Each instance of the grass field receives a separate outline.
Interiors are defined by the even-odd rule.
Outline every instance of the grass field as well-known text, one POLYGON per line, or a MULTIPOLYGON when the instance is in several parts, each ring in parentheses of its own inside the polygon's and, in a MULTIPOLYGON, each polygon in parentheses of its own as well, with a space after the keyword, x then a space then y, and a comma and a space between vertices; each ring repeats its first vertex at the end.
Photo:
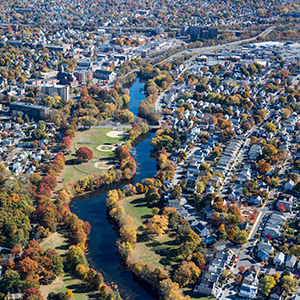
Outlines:
POLYGON ((172 265, 177 264, 177 246, 174 233, 164 234, 160 236, 156 236, 151 239, 153 240, 145 240, 143 237, 142 220, 153 216, 152 211, 146 204, 143 199, 143 195, 136 195, 138 196, 129 197, 125 198, 121 203, 125 210, 127 214, 131 216, 134 220, 135 225, 138 227, 138 241, 132 255, 131 260, 134 261, 138 261, 143 263, 147 263, 152 266, 160 268, 169 274, 172 269, 172 265))
POLYGON ((76 137, 72 140, 72 146, 70 151, 65 156, 67 160, 65 168, 61 174, 58 179, 58 188, 62 187, 63 183, 67 183, 71 181, 77 181, 82 178, 91 174, 96 173, 102 174, 107 172, 108 167, 104 168, 97 168, 94 166, 96 162, 107 162, 110 166, 114 166, 114 151, 109 151, 114 149, 113 145, 122 143, 123 137, 113 138, 105 135, 113 129, 101 128, 91 128, 93 129, 79 131, 76 133, 76 137), (76 149, 83 146, 85 146, 93 150, 94 157, 92 161, 77 164, 75 156, 76 149), (102 149, 107 151, 100 151, 96 148, 101 145, 104 145, 102 149))
POLYGON ((56 232, 52 234, 47 238, 40 244, 42 248, 44 248, 46 251, 48 248, 52 248, 54 249, 61 255, 65 254, 66 250, 67 251, 70 244, 70 243, 67 237, 60 233, 56 232))

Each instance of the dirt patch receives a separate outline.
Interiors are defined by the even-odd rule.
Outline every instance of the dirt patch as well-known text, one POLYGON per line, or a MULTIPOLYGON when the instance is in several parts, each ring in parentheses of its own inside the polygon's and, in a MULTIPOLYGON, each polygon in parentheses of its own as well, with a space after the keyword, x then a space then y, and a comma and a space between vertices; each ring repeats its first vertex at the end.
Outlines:
POLYGON ((98 151, 105 152, 113 152, 116 148, 117 147, 111 144, 106 144, 108 145, 104 144, 106 145, 99 145, 97 148, 98 151))
POLYGON ((60 276, 56 278, 51 284, 47 285, 41 285, 40 290, 42 295, 44 299, 47 299, 48 294, 56 289, 61 288, 64 286, 63 277, 64 276, 60 276))
POLYGON ((94 163, 94 167, 98 169, 109 169, 115 165, 115 163, 111 161, 103 160, 102 161, 96 162, 94 163))
POLYGON ((106 134, 108 137, 114 138, 117 138, 124 137, 124 132, 122 131, 111 131, 106 134))

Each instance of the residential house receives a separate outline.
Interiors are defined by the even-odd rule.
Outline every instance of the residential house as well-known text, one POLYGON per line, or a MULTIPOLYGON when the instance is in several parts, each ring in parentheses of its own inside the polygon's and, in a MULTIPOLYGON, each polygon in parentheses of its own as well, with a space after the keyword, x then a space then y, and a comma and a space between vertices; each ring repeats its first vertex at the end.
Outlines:
POLYGON ((249 298, 250 299, 254 299, 256 296, 258 289, 259 282, 257 278, 258 270, 259 272, 259 268, 258 266, 254 266, 252 265, 249 270, 245 274, 240 288, 239 295, 241 297, 249 298))
POLYGON ((281 266, 283 265, 285 258, 285 257, 284 253, 280 252, 278 252, 274 258, 273 261, 274 265, 281 266))
POLYGON ((204 240, 204 242, 208 245, 215 243, 217 239, 216 236, 217 235, 212 234, 207 236, 206 237, 204 240))
POLYGON ((226 246, 226 242, 224 241, 219 241, 215 243, 214 246, 216 249, 216 250, 221 251, 225 250, 226 246))
POLYGON ((269 254, 273 253, 274 249, 272 245, 269 242, 267 243, 260 241, 257 245, 257 249, 260 250, 262 250, 268 254, 269 254))
POLYGON ((263 204, 263 200, 261 196, 259 195, 255 196, 252 196, 246 201, 250 204, 259 205, 263 204))
POLYGON ((203 222, 199 221, 197 225, 192 227, 191 225, 191 227, 194 231, 197 234, 201 237, 205 237, 209 235, 209 231, 207 227, 206 226, 207 223, 202 221, 203 222))
POLYGON ((281 236, 281 226, 277 224, 278 225, 272 224, 267 223, 266 227, 264 229, 264 236, 271 235, 269 236, 273 239, 280 237, 278 236, 281 236))
POLYGON ((267 262, 269 259, 269 254, 263 250, 259 250, 257 255, 258 257, 259 258, 260 258, 262 262, 267 262))
POLYGON ((216 283, 216 282, 204 279, 200 279, 200 280, 197 286, 195 287, 194 292, 196 292, 207 295, 215 296, 217 292, 216 283))
POLYGON ((292 255, 289 255, 286 260, 286 264, 285 264, 287 268, 293 269, 297 261, 297 260, 296 256, 292 255))
POLYGON ((244 223, 238 225, 238 228, 241 230, 245 230, 246 232, 249 228, 249 224, 246 220, 244 223))

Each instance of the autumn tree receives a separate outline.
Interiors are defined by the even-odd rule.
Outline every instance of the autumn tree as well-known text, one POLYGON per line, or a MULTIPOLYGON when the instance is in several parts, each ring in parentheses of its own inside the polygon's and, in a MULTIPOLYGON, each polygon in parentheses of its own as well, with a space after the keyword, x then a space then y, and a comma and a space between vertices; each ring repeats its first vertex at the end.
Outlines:
POLYGON ((154 235, 152 234, 158 235, 162 235, 168 228, 168 219, 166 216, 162 215, 156 215, 146 221, 148 222, 143 226, 143 227, 145 231, 148 235, 154 235))
POLYGON ((69 150, 71 148, 72 142, 69 136, 65 136, 67 137, 64 137, 59 145, 59 149, 63 150, 64 151, 69 150))
POLYGON ((223 224, 221 224, 217 231, 217 236, 218 240, 225 240, 226 238, 226 234, 225 225, 223 224))
POLYGON ((189 262, 183 261, 179 268, 175 271, 174 277, 174 281, 178 283, 180 287, 183 287, 189 284, 189 283, 196 282, 198 279, 201 273, 201 270, 196 266, 194 262, 189 262))
POLYGON ((293 293, 297 291, 298 285, 298 280, 287 275, 284 275, 282 279, 282 287, 286 295, 293 292, 293 293))
POLYGON ((274 277, 266 275, 262 278, 261 279, 259 285, 261 292, 264 296, 268 296, 272 288, 276 285, 276 281, 275 281, 274 277))
POLYGON ((275 134, 277 133, 276 126, 276 125, 270 122, 268 123, 264 126, 264 127, 267 132, 273 132, 271 133, 275 134))
POLYGON ((75 157, 80 160, 85 161, 92 160, 93 158, 93 151, 87 147, 80 147, 76 152, 75 157))

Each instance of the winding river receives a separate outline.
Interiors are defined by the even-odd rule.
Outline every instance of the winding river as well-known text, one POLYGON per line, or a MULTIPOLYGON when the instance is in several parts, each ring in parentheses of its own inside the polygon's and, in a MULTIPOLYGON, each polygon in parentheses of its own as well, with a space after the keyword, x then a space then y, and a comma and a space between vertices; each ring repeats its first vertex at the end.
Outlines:
MULTIPOLYGON (((131 272, 126 269, 117 255, 117 250, 116 241, 118 237, 112 228, 111 224, 108 222, 106 214, 106 198, 107 188, 102 188, 85 197, 81 197, 73 201, 71 209, 80 219, 87 221, 91 224, 90 243, 87 257, 91 266, 102 273, 106 282, 117 287, 123 299, 138 300, 138 299, 149 300, 154 298, 149 291, 133 280, 131 272)), ((150 142, 154 134, 150 134, 140 141, 137 146, 132 149, 131 152, 137 163, 137 173, 135 177, 131 182, 139 182, 144 178, 152 178, 156 171, 156 161, 150 158, 149 154, 151 149, 150 142)), ((129 103, 131 112, 137 114, 138 103, 146 97, 142 92, 144 85, 137 80, 130 89, 130 93, 131 99, 129 103)), ((112 188, 122 188, 124 183, 113 186, 112 188)))

